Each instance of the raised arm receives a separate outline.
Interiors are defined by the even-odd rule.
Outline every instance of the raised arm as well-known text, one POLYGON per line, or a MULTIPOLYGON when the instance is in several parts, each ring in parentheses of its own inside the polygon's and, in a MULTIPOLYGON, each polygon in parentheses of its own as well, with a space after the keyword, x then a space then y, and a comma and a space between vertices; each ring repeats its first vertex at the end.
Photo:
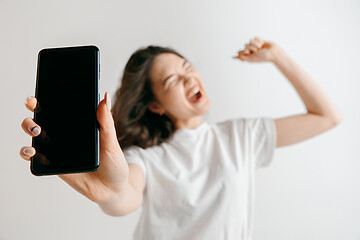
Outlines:
POLYGON ((275 50, 275 57, 273 61, 275 65, 290 82, 294 87, 301 98, 307 109, 307 113, 283 118, 275 119, 275 123, 277 131, 277 147, 293 144, 307 139, 322 133, 338 125, 342 120, 342 114, 329 97, 312 78, 309 74, 308 74, 292 59, 280 48, 278 46, 275 50))
POLYGON ((259 38, 255 37, 246 47, 243 51, 239 51, 237 58, 244 61, 253 62, 272 62, 292 84, 301 98, 307 109, 307 113, 276 119, 274 120, 276 125, 277 141, 276 147, 284 146, 300 142, 324 132, 334 127, 342 121, 342 115, 339 110, 327 95, 311 77, 292 59, 277 45, 271 42, 265 42, 259 38))

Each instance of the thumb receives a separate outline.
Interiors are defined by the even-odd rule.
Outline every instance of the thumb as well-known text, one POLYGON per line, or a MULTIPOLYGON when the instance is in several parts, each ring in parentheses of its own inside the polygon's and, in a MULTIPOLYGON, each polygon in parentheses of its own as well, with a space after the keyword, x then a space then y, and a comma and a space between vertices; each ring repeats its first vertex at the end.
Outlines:
POLYGON ((103 100, 101 100, 98 106, 97 111, 97 119, 100 124, 100 129, 108 129, 112 127, 113 127, 114 123, 110 110, 111 108, 111 99, 108 95, 108 92, 106 92, 103 100))
POLYGON ((114 122, 110 109, 111 109, 111 99, 108 95, 108 91, 107 93, 106 91, 104 99, 99 103, 97 111, 97 119, 100 125, 100 147, 102 150, 106 150, 113 153, 117 153, 120 148, 117 138, 115 129, 114 122))

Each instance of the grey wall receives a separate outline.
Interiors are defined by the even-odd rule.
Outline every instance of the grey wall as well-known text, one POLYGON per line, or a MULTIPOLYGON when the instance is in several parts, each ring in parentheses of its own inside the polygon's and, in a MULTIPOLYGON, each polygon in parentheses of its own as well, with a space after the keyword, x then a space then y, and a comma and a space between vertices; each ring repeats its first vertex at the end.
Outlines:
POLYGON ((33 115, 23 105, 27 96, 34 95, 37 53, 41 48, 50 47, 96 44, 101 50, 101 97, 109 90, 111 97, 119 85, 119 79, 128 58, 137 48, 151 44, 174 47, 189 59, 201 73, 213 106, 206 118, 211 122, 237 117, 266 116, 276 118, 305 112, 305 108, 297 94, 284 76, 271 63, 245 63, 230 58, 255 36, 277 43, 308 72, 340 108, 344 116, 344 121, 334 129, 298 144, 276 149, 273 165, 257 172, 256 208, 254 240, 269 239, 320 239, 335 240, 339 239, 360 240, 360 153, 359 149, 360 95, 360 61, 360 1, 272 1, 258 0, 192 1, 188 0, 176 1, 155 0, 149 1, 132 0, 108 1, 52 1, 38 0, 28 1, 0 0, 0 35, 1 131, 0 146, 1 150, 0 185, 0 239, 130 239, 141 209, 130 215, 116 218, 105 215, 96 205, 78 193, 57 177, 34 177, 29 170, 29 163, 19 157, 20 147, 31 145, 31 138, 24 133, 20 126, 23 119, 33 115))

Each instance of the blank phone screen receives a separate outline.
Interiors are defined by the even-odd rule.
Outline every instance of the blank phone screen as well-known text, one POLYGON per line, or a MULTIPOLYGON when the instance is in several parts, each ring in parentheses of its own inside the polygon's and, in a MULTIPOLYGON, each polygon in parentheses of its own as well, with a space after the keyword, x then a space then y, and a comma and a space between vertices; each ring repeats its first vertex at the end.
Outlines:
POLYGON ((44 49, 39 52, 38 61, 35 96, 37 100, 37 105, 34 111, 34 120, 41 128, 41 134, 32 138, 32 146, 36 149, 36 153, 31 160, 31 172, 35 175, 45 175, 95 171, 99 166, 99 132, 96 112, 99 101, 98 90, 99 66, 99 51, 97 47, 93 46, 82 46, 76 47, 44 49))

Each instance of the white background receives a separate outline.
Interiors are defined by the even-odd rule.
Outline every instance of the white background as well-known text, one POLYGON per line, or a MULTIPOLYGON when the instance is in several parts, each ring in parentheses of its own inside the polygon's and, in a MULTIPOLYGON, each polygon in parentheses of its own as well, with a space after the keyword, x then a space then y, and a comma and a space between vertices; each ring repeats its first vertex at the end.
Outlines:
MULTIPOLYGON (((314 78, 340 109, 344 116, 344 122, 331 130, 300 143, 276 149, 273 164, 257 172, 256 209, 254 235, 253 240, 273 239, 284 240, 324 239, 329 240, 360 240, 360 157, 359 137, 360 107, 360 4, 359 0, 347 1, 272 1, 258 0, 192 1, 188 0, 176 1, 157 0, 83 1, 68 0, 62 1, 35 0, 29 1, 0 0, 0 44, 1 48, 0 67, 1 146, 0 189, 0 239, 47 239, 130 239, 141 210, 124 217, 111 217, 104 214, 97 205, 78 193, 56 176, 46 177, 35 177, 30 173, 29 163, 19 156, 20 147, 31 145, 31 138, 23 132, 20 125, 23 119, 33 114, 24 107, 26 97, 34 95, 37 53, 41 48, 93 44, 99 47, 101 54, 101 98, 107 90, 112 97, 119 85, 122 72, 127 60, 136 49, 150 44, 173 47, 191 61, 201 74, 212 104, 211 112, 206 116, 209 122, 215 122, 231 118, 263 116, 277 118, 306 112, 305 107, 293 87, 272 63, 246 63, 230 58, 255 36, 278 44, 314 78)), ((65 113, 66 109, 59 109, 59 118, 65 113)))

